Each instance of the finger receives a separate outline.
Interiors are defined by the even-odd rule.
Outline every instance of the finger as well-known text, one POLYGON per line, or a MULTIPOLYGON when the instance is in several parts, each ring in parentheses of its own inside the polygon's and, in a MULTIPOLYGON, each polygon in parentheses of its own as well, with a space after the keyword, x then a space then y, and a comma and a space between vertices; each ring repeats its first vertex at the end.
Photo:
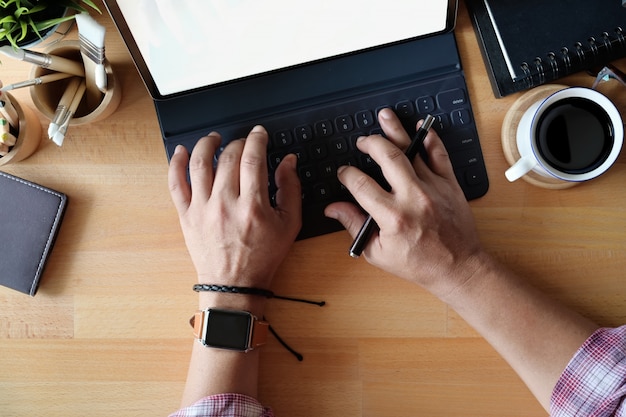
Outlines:
POLYGON ((213 162, 216 151, 221 141, 221 136, 216 133, 210 133, 209 135, 202 138, 195 145, 189 160, 189 175, 193 197, 203 201, 207 201, 212 192, 214 175, 213 162))
MULTIPOLYGON (((424 146, 428 155, 428 159, 429 171, 444 178, 452 180, 456 178, 449 155, 442 141, 437 133, 431 129, 424 141, 424 146)), ((419 176, 426 174, 420 171, 417 172, 419 176)))
POLYGON ((328 217, 339 221, 352 237, 355 239, 367 217, 362 210, 352 203, 344 202, 337 202, 328 205, 325 209, 324 214, 328 217))
POLYGON ((168 184, 172 200, 179 214, 182 215, 188 208, 191 201, 191 188, 187 180, 187 169, 189 162, 189 155, 184 146, 178 145, 170 160, 170 163, 168 171, 168 184))
POLYGON ((296 170, 297 162, 297 157, 293 154, 288 154, 281 162, 277 168, 275 174, 275 179, 277 187, 276 198, 276 209, 287 219, 289 230, 295 231, 294 238, 299 231, 301 227, 302 208, 301 210, 302 200, 301 184, 296 170))
MULTIPOLYGON (((372 178, 355 167, 347 166, 342 166, 337 171, 338 177, 340 181, 349 191, 363 209, 370 213, 374 217, 374 213, 381 209, 379 208, 388 202, 389 194, 372 178)), ((386 142, 385 139, 380 138, 381 140, 386 142)))
POLYGON ((392 189, 417 180, 415 169, 402 150, 386 139, 379 136, 373 135, 374 136, 360 137, 357 141, 357 146, 361 152, 370 155, 381 168, 384 176, 392 189))
POLYGON ((385 108, 380 111, 378 115, 379 123, 387 139, 403 151, 410 145, 410 138, 396 114, 390 108, 385 108))
POLYGON ((240 167, 241 159, 245 143, 244 139, 231 141, 222 152, 219 157, 215 174, 214 187, 215 192, 225 197, 234 198, 238 197, 240 193, 240 167))
POLYGON ((268 135, 266 130, 261 126, 255 126, 248 135, 246 140, 241 158, 240 175, 240 195, 256 199, 260 198, 263 203, 269 204, 269 196, 267 187, 268 181, 267 154, 268 135))

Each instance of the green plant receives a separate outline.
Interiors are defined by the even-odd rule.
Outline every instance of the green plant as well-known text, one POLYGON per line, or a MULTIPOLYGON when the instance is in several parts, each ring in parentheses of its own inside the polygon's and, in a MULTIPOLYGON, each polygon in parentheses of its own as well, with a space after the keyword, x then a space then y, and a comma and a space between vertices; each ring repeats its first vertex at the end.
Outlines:
POLYGON ((78 12, 88 11, 88 8, 101 12, 95 3, 91 0, 0 0, 0 43, 8 43, 17 49, 20 42, 26 39, 29 34, 33 34, 35 37, 42 38, 41 34, 42 32, 55 26, 60 23, 74 18, 73 14, 60 17, 51 15, 51 10, 62 10, 66 8, 72 9, 78 12))

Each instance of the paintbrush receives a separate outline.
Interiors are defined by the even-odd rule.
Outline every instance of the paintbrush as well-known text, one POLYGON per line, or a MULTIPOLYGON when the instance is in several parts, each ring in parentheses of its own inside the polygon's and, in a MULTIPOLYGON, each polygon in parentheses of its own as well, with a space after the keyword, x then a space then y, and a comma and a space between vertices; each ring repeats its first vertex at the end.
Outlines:
POLYGON ((63 94, 60 99, 52 119, 48 128, 48 137, 52 140, 55 134, 59 130, 59 125, 63 123, 69 106, 80 84, 81 78, 75 77, 69 81, 63 94))
POLYGON ((69 124, 81 101, 86 90, 86 84, 85 80, 82 80, 71 102, 68 107, 64 120, 52 138, 53 142, 59 146, 62 146, 69 124))
MULTIPOLYGON (((88 13, 83 12, 74 16, 78 27, 80 48, 84 63, 87 81, 91 80, 101 92, 106 92, 107 86, 107 74, 104 66, 105 52, 104 40, 106 31, 105 27, 96 22, 88 13)), ((87 88, 90 88, 88 84, 87 88)))
POLYGON ((84 67, 79 62, 69 59, 57 56, 21 49, 14 50, 12 46, 7 45, 0 47, 0 53, 15 59, 35 64, 47 69, 55 71, 62 72, 83 77, 85 74, 84 67))
POLYGON ((5 86, 0 89, 3 92, 26 87, 48 83, 68 78, 74 76, 71 74, 59 72, 45 75, 32 79, 23 81, 5 86))

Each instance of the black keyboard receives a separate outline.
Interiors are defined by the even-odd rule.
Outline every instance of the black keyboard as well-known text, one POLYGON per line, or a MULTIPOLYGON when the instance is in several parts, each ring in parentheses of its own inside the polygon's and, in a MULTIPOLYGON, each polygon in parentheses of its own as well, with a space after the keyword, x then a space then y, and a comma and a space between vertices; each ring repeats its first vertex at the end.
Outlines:
MULTIPOLYGON (((414 135, 416 122, 430 113, 436 118, 433 128, 439 133, 450 155, 457 179, 468 200, 480 197, 487 192, 489 183, 463 75, 454 75, 446 78, 401 85, 392 90, 356 96, 349 99, 311 106, 304 109, 233 125, 209 128, 222 133, 225 147, 230 140, 245 137, 254 125, 261 124, 268 130, 270 143, 268 147, 269 185, 270 196, 275 194, 274 171, 283 157, 291 152, 298 156, 298 172, 302 183, 303 223, 298 240, 341 230, 342 226, 337 221, 325 218, 322 211, 331 201, 353 201, 351 195, 337 180, 336 171, 339 166, 346 165, 356 166, 373 177, 382 185, 386 183, 378 166, 371 158, 357 149, 355 143, 359 136, 383 133, 377 121, 377 112, 383 108, 392 108, 400 118, 410 136, 414 135)), ((180 136, 166 144, 168 156, 172 154, 176 145, 182 143, 191 151, 199 138, 209 131, 205 130, 180 136)))

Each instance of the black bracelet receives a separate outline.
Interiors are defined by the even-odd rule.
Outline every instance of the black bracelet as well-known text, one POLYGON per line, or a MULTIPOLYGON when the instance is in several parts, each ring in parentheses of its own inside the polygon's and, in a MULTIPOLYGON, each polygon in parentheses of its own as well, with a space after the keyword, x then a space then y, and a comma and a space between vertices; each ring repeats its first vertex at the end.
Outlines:
POLYGON ((242 287, 221 285, 211 284, 195 284, 192 289, 197 292, 214 292, 231 293, 249 295, 253 295, 260 296, 268 298, 273 298, 274 294, 272 291, 258 288, 248 287, 242 287))
POLYGON ((195 284, 192 289, 197 292, 217 292, 250 295, 261 296, 267 298, 274 298, 305 303, 321 306, 325 306, 325 301, 320 302, 276 295, 272 291, 264 289, 251 287, 243 287, 209 284, 195 284))

